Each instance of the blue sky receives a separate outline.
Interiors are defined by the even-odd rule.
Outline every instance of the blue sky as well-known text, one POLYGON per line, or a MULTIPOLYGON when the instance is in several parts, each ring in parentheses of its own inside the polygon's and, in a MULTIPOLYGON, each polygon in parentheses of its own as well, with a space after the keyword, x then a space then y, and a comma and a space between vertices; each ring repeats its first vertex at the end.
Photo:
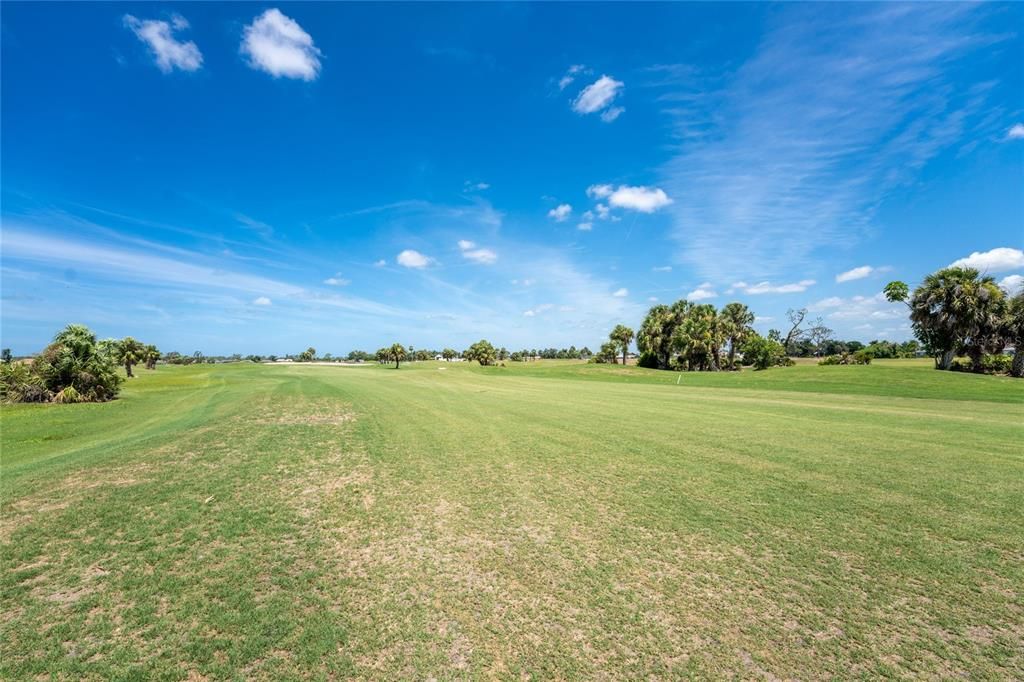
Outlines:
POLYGON ((4 4, 2 18, 2 344, 22 353, 37 351, 67 322, 86 322, 102 337, 133 335, 167 350, 285 354, 310 346, 335 354, 389 344, 462 348, 482 337, 509 348, 598 345, 616 322, 637 327, 653 301, 745 302, 757 313, 759 331, 783 325, 786 309, 807 306, 843 338, 909 338, 903 311, 877 296, 888 279, 918 280, 932 270, 961 260, 978 266, 1011 288, 1020 287, 1024 270, 1024 5, 465 4, 4 4))

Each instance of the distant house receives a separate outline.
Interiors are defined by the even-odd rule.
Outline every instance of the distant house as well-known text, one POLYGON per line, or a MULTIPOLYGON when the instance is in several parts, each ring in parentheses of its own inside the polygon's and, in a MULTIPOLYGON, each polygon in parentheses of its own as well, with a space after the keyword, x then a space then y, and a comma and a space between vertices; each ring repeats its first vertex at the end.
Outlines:
POLYGON ((274 362, 281 363, 289 363, 293 362, 293 359, 289 358, 279 358, 274 362))

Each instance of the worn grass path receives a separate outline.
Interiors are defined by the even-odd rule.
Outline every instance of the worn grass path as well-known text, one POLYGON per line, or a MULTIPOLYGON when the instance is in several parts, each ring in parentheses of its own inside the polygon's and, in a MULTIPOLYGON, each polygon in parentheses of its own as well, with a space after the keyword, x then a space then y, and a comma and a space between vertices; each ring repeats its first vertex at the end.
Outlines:
POLYGON ((131 382, 122 399, 105 405, 3 407, 2 412, 2 628, 0 678, 199 679, 554 677, 732 677, 1024 676, 1024 385, 1007 380, 939 373, 912 362, 836 368, 803 367, 713 376, 551 363, 495 369, 421 362, 401 369, 245 365, 158 369, 131 382))

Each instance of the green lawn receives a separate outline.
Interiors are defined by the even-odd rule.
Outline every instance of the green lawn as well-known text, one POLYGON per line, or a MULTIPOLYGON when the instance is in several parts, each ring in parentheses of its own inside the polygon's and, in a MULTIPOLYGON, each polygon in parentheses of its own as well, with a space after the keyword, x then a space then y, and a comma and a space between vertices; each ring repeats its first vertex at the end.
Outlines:
POLYGON ((116 402, 101 405, 3 406, 2 429, 2 618, 0 678, 7 679, 543 678, 828 677, 1024 678, 1024 382, 932 371, 928 361, 891 361, 864 367, 800 367, 730 374, 684 374, 558 361, 490 368, 430 362, 400 368, 226 365, 141 370, 116 402))

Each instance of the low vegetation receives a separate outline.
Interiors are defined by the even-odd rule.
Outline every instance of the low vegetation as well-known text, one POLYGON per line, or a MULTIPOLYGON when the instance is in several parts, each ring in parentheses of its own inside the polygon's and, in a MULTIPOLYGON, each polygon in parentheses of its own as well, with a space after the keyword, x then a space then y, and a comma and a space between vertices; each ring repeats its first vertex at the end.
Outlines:
POLYGON ((15 362, 8 356, 0 366, 0 399, 7 403, 26 402, 52 402, 57 403, 102 402, 113 399, 118 393, 122 380, 116 369, 119 365, 123 367, 128 378, 134 377, 133 367, 141 362, 149 369, 154 369, 160 354, 155 346, 145 345, 130 337, 118 341, 111 339, 97 341, 95 334, 84 325, 72 324, 58 333, 51 344, 29 362, 15 362))

